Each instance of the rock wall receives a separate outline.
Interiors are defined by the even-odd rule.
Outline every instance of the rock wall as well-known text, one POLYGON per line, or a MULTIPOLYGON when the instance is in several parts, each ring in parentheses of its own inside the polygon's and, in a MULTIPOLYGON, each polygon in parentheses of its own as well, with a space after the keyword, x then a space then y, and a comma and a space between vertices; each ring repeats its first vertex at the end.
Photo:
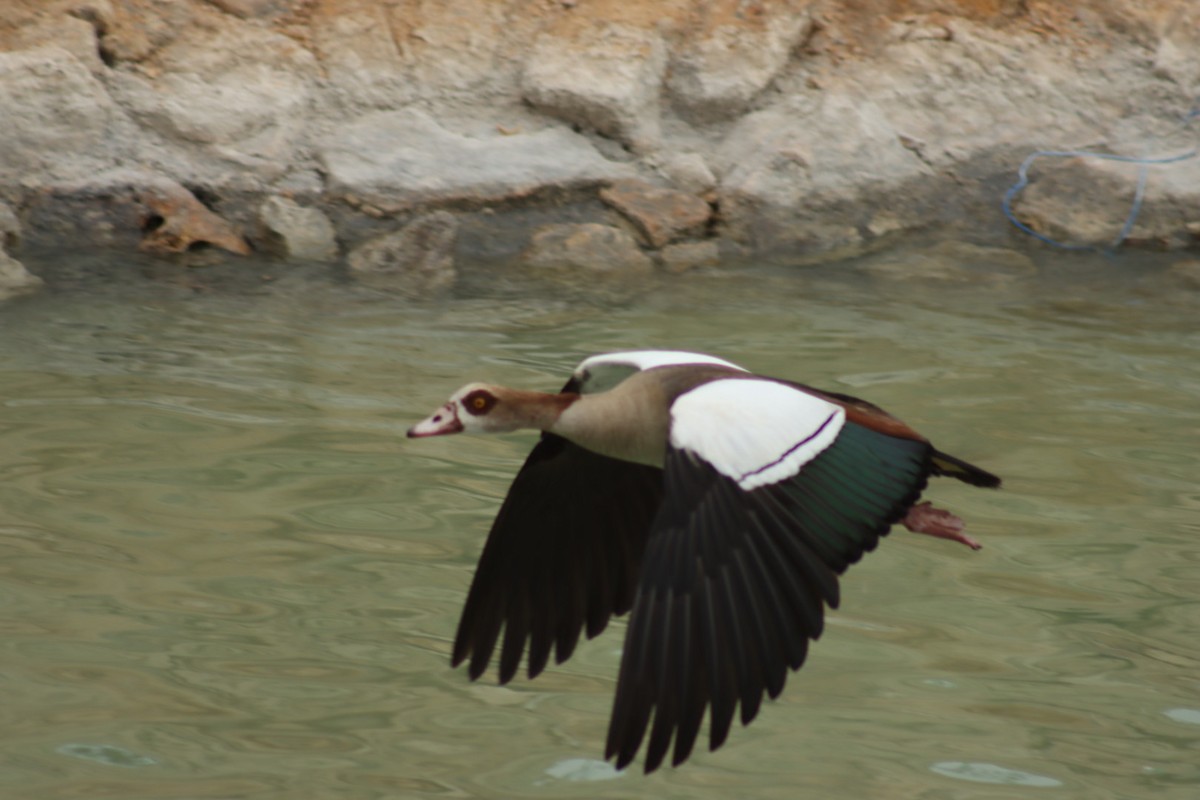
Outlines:
MULTIPOLYGON (((1000 212, 1000 200, 1024 158, 1037 150, 1073 150, 1142 156, 1182 155, 1198 144, 1200 121, 1193 117, 1200 88, 1200 3, 1184 0, 670 0, 0 0, 0 193, 27 244, 71 243, 172 252, 209 244, 237 253, 255 249, 284 258, 376 263, 357 249, 403 254, 420 248, 380 246, 431 213, 453 215, 451 256, 395 272, 427 275, 430 263, 562 263, 581 270, 579 225, 610 228, 595 240, 675 271, 722 257, 801 261, 864 251, 910 232, 951 225, 962 237, 989 243, 1020 237, 1000 212)), ((1107 241, 1119 230, 1138 182, 1137 166, 1115 160, 1043 161, 1013 210, 1032 229, 1070 241, 1107 241)), ((1190 248, 1200 236, 1200 157, 1144 169, 1145 185, 1131 243, 1190 248)))

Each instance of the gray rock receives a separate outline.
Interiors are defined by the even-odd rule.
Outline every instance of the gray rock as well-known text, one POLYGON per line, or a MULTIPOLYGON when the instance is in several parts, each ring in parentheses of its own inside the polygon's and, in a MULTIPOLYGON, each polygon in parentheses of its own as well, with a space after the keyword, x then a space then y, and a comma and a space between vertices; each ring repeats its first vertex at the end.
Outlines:
POLYGON ((1039 233, 1063 244, 1104 247, 1114 244, 1130 211, 1130 198, 1136 178, 1136 167, 1124 165, 1125 176, 1108 169, 1100 161, 1087 159, 1064 160, 1047 157, 1031 165, 1032 182, 1015 198, 1012 206, 1014 214, 1022 223, 1039 233))
POLYGON ((457 272, 454 261, 454 249, 459 223, 452 213, 441 211, 418 218, 396 232, 378 237, 359 246, 349 254, 347 261, 350 272, 362 282, 416 299, 430 298, 451 289, 457 280, 457 272))
POLYGON ((723 166, 720 190, 723 198, 798 210, 811 206, 812 199, 831 196, 837 199, 849 197, 865 183, 885 180, 902 181, 928 172, 928 167, 900 142, 899 133, 890 120, 889 110, 866 98, 856 98, 841 93, 819 97, 814 108, 787 104, 749 115, 741 120, 722 144, 719 159, 723 166))
POLYGON ((272 195, 259 206, 259 221, 266 233, 267 249, 287 258, 306 261, 325 262, 335 261, 338 256, 338 246, 334 226, 326 215, 317 209, 302 206, 289 198, 272 195))
POLYGON ((156 173, 139 169, 118 168, 94 172, 73 179, 53 183, 31 196, 22 204, 23 234, 27 241, 43 246, 69 242, 76 246, 82 244, 131 250, 141 245, 145 231, 153 213, 141 199, 139 190, 150 187, 161 187, 168 192, 179 184, 156 173))
POLYGON ((7 253, 7 249, 16 247, 20 240, 20 224, 16 216, 6 203, 0 202, 0 301, 35 290, 43 285, 43 281, 31 273, 18 261, 7 253))
MULTIPOLYGON (((519 3, 515 0, 52 0, 0 1, 0 196, 19 203, 28 243, 102 241, 136 247, 148 209, 131 187, 111 193, 95 176, 133 167, 194 187, 229 220, 251 220, 266 197, 295 192, 328 212, 344 241, 379 232, 379 217, 452 206, 480 213, 487 207, 512 238, 504 263, 546 222, 609 222, 614 215, 595 200, 596 188, 620 178, 659 176, 675 188, 716 202, 721 254, 740 248, 745 257, 810 260, 889 245, 914 230, 961 226, 977 238, 1006 241, 1012 230, 996 207, 1022 158, 1037 149, 1101 148, 1130 155, 1171 155, 1193 147, 1197 120, 1187 118, 1200 84, 1200 5, 1194 0, 1088 0, 1074 6, 1069 36, 1045 36, 1044 18, 1017 0, 982 5, 931 0, 872 8, 808 0, 519 3), (575 134, 560 119, 591 132, 575 134)), ((1152 170, 1131 244, 1192 247, 1200 197, 1200 159, 1152 170)), ((1034 205, 1045 190, 1044 220, 1062 219, 1064 236, 1088 232, 1088 214, 1058 207, 1091 203, 1087 182, 1054 198, 1049 181, 1023 199, 1034 205)), ((1129 198, 1135 168, 1111 169, 1120 180, 1091 186, 1129 198)), ((1117 228, 1128 206, 1113 207, 1117 228)))
POLYGON ((342 0, 314 4, 310 26, 314 50, 318 55, 339 109, 360 111, 398 109, 418 99, 429 99, 444 109, 450 99, 462 99, 470 117, 490 117, 492 112, 516 97, 517 60, 512 51, 526 53, 530 39, 523 29, 537 21, 521 7, 514 11, 515 0, 411 0, 400 6, 375 0, 342 0), (479 115, 480 106, 487 106, 489 111, 479 115))
MULTIPOLYGON (((181 33, 195 27, 198 5, 187 0, 160 0, 151 6, 132 3, 127 0, 82 0, 70 3, 72 12, 92 23, 100 39, 100 51, 109 64, 120 65, 148 62, 181 33)), ((214 14, 204 14, 210 23, 214 14)))
POLYGON ((111 16, 112 10, 107 0, 83 0, 68 13, 34 16, 28 24, 17 29, 13 38, 0 45, 1 50, 18 51, 53 46, 67 51, 100 79, 106 68, 101 58, 97 38, 97 28, 103 15, 111 16))
POLYGON ((663 248, 660 253, 661 262, 666 271, 677 274, 698 267, 707 267, 716 266, 720 260, 719 244, 714 240, 686 242, 669 245, 663 248))
POLYGON ((208 0, 221 9, 229 13, 245 18, 263 17, 282 14, 289 4, 286 0, 208 0))
POLYGON ((217 152, 268 159, 290 159, 292 146, 303 129, 301 123, 311 103, 311 89, 319 68, 313 55, 290 38, 248 24, 231 21, 218 31, 198 28, 189 29, 158 56, 166 69, 154 79, 141 72, 119 71, 112 76, 113 94, 142 122, 164 136, 214 147, 217 152))
POLYGON ((661 154, 656 154, 646 160, 665 178, 682 191, 697 195, 702 195, 713 190, 718 182, 703 156, 696 152, 668 152, 661 154))
POLYGON ((0 185, 39 184, 112 165, 116 147, 114 125, 120 113, 101 84, 78 59, 62 48, 49 46, 0 54, 0 160, 0 185))
POLYGON ((333 93, 343 107, 392 108, 403 106, 415 97, 418 88, 413 80, 404 57, 394 38, 386 8, 376 0, 351 0, 335 4, 326 9, 319 5, 314 15, 313 42, 333 93))
POLYGON ((42 279, 29 272, 24 265, 0 249, 0 301, 36 290, 43 285, 42 279))
POLYGON ((1169 249, 1189 246, 1193 240, 1185 224, 1200 220, 1200 157, 1159 165, 1139 165, 1095 157, 1041 158, 1029 168, 1030 182, 1013 201, 1013 212, 1018 219, 1037 232, 1063 244, 1109 247, 1116 244, 1133 209, 1139 170, 1145 169, 1146 181, 1134 224, 1125 241, 1169 249))
POLYGON ((386 211, 401 210, 422 202, 493 201, 518 199, 544 189, 580 189, 634 174, 630 167, 604 159, 585 138, 559 127, 506 136, 501 134, 477 138, 450 132, 420 110, 369 113, 328 137, 318 152, 326 168, 331 186, 338 191, 359 196, 386 211))
POLYGON ((1189 7, 1175 11, 1175 18, 1170 25, 1165 26, 1154 56, 1153 70, 1156 75, 1173 81, 1186 92, 1194 97, 1200 88, 1200 61, 1196 57, 1197 49, 1200 45, 1200 7, 1192 3, 1189 7))
POLYGON ((994 210, 1000 198, 994 188, 975 182, 976 175, 1014 174, 1022 156, 1053 142, 1076 142, 1095 133, 1093 92, 1109 92, 1107 76, 1097 76, 1086 93, 1060 84, 1070 72, 1035 49, 1040 46, 1032 37, 1003 39, 994 32, 956 22, 950 39, 923 39, 892 44, 878 61, 850 65, 833 80, 818 84, 819 89, 786 87, 787 99, 739 119, 722 144, 715 165, 722 182, 719 189, 723 233, 764 254, 848 253, 872 246, 876 229, 896 233, 942 225, 965 225, 977 233, 986 225, 991 236, 1005 235, 1006 222, 994 210))
MULTIPOLYGON (((870 101, 853 102, 843 95, 829 96, 816 113, 774 108, 744 117, 724 142, 720 154, 724 169, 718 191, 722 234, 748 245, 750 250, 769 254, 853 253, 866 244, 858 228, 869 207, 860 199, 866 184, 896 184, 926 173, 927 168, 898 142, 882 111, 870 101)), ((902 208, 901 227, 913 226, 915 209, 902 208)))
POLYGON ((10 250, 20 245, 21 229, 20 223, 16 215, 8 204, 0 201, 0 250, 10 250))
POLYGON ((658 140, 658 98, 667 60, 666 47, 657 31, 616 24, 603 23, 580 36, 573 47, 565 47, 562 38, 547 34, 535 41, 526 61, 521 84, 525 99, 536 107, 576 124, 622 140, 639 149, 647 147, 658 140))
POLYGON ((415 83, 422 95, 436 97, 448 94, 471 93, 491 94, 489 90, 512 91, 513 75, 504 65, 501 52, 509 36, 513 36, 521 24, 522 4, 517 3, 515 11, 506 7, 509 3, 498 1, 480 3, 475 0, 425 0, 413 28, 406 54, 415 83))
POLYGON ((558 224, 546 226, 535 233, 524 255, 524 262, 531 267, 585 273, 592 276, 612 275, 625 276, 652 273, 653 261, 640 250, 632 237, 625 231, 615 227, 593 223, 577 224, 558 224))
POLYGON ((703 34, 690 40, 672 59, 667 87, 672 104, 687 118, 702 123, 732 118, 746 110, 752 100, 776 78, 787 63, 794 48, 811 34, 813 24, 806 8, 791 8, 792 3, 760 4, 761 17, 728 20, 713 19, 703 34))

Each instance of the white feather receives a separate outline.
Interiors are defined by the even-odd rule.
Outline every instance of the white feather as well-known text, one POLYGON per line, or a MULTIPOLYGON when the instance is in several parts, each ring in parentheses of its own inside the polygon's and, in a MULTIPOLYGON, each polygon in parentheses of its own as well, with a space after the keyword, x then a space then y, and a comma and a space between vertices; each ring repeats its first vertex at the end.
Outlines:
POLYGON ((747 491, 791 477, 835 441, 845 421, 845 412, 841 407, 781 383, 761 379, 729 378, 706 383, 678 397, 671 408, 670 442, 674 448, 690 450, 747 491))
POLYGON ((697 364, 718 365, 744 371, 743 368, 717 357, 684 351, 662 350, 646 350, 608 353, 591 356, 582 361, 576 368, 572 376, 579 380, 584 393, 604 391, 613 387, 634 372, 670 365, 697 364))

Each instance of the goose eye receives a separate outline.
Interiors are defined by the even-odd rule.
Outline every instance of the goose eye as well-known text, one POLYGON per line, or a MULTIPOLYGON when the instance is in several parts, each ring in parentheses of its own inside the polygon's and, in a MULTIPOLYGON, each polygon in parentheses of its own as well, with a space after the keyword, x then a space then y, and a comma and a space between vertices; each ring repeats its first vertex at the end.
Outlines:
POLYGON ((463 398, 463 407, 470 413, 477 416, 488 413, 497 402, 495 396, 485 390, 476 390, 463 398))

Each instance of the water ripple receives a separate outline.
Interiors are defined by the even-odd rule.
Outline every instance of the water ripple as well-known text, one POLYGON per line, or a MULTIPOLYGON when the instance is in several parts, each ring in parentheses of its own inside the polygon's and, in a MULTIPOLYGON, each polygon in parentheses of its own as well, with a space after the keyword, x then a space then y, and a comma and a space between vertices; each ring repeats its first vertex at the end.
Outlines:
POLYGON ((697 752, 687 767, 605 784, 613 796, 715 798, 1014 796, 1038 791, 1107 800, 1140 797, 1191 800, 1200 781, 1196 757, 1200 532, 1195 433, 1200 431, 1200 340, 1193 307, 1154 293, 1154 270, 1089 262, 1067 280, 1061 258, 1035 276, 986 287, 890 283, 887 292, 843 269, 713 271, 621 303, 593 303, 540 296, 460 297, 425 308, 335 283, 282 295, 176 292, 153 283, 31 297, 0 314, 0 659, 7 692, 0 716, 6 735, 0 797, 589 797, 617 773, 601 760, 624 624, 623 620, 536 679, 495 686, 495 666, 477 683, 447 664, 459 612, 493 516, 535 435, 404 440, 403 430, 470 378, 554 390, 583 353, 629 347, 680 347, 722 354, 755 369, 869 397, 928 433, 941 448, 1003 474, 1006 488, 994 494, 934 481, 929 496, 964 517, 986 548, 978 554, 897 530, 845 577, 841 607, 786 692, 716 753, 697 752), (1140 281, 1135 305, 1127 281, 1140 281))

